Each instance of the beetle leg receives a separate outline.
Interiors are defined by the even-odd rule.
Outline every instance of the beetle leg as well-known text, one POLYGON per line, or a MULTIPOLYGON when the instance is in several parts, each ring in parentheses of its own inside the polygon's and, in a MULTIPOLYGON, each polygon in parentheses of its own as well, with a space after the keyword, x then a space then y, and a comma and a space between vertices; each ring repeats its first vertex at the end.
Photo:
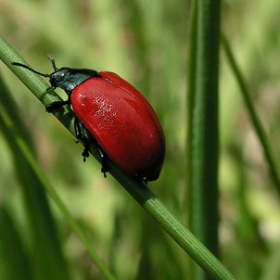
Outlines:
POLYGON ((89 155, 89 150, 87 146, 84 146, 84 149, 82 153, 83 160, 85 163, 86 159, 87 157, 88 159, 89 155))
POLYGON ((104 175, 104 179, 105 178, 107 177, 106 172, 108 172, 108 170, 106 162, 106 156, 104 152, 103 152, 101 148, 97 143, 97 150, 99 154, 101 161, 101 166, 102 164, 101 171, 104 175))
MULTIPOLYGON (((74 124, 75 133, 78 140, 77 143, 80 141, 83 143, 84 147, 84 151, 82 153, 84 163, 89 156, 90 143, 87 137, 85 137, 82 131, 82 127, 81 129, 82 124, 81 123, 77 117, 75 117, 74 124)), ((108 171, 106 163, 106 156, 104 152, 102 150, 100 146, 96 142, 97 151, 101 160, 101 164, 102 166, 101 171, 104 175, 105 179, 107 177, 106 174, 107 170, 108 171)))
POLYGON ((81 124, 78 118, 76 117, 75 116, 74 123, 74 128, 76 136, 78 140, 79 142, 79 140, 84 141, 85 136, 84 138, 81 128, 81 124))
POLYGON ((67 104, 69 104, 69 101, 67 100, 65 101, 56 101, 46 105, 45 107, 47 112, 51 113, 57 109, 58 109, 67 104))
POLYGON ((84 136, 81 128, 81 124, 78 118, 76 117, 75 116, 74 123, 74 128, 76 136, 78 140, 76 143, 78 143, 80 140, 83 143, 84 147, 84 151, 82 153, 84 163, 89 156, 89 140, 84 136))

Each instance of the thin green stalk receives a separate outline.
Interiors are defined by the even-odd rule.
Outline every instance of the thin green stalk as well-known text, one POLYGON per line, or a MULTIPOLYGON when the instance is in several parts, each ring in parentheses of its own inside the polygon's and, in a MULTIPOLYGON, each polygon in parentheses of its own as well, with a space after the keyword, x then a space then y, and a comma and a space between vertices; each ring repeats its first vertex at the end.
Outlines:
POLYGON ((79 225, 72 216, 64 204, 46 178, 42 172, 38 167, 38 165, 35 159, 30 152, 29 148, 24 141, 20 138, 15 138, 15 144, 18 150, 18 153, 22 153, 28 164, 32 169, 35 173, 38 179, 51 197, 67 222, 87 249, 89 254, 96 265, 100 270, 103 274, 106 279, 111 279, 111 280, 115 279, 115 278, 108 269, 107 265, 102 261, 93 247, 85 233, 82 230, 79 225))
MULTIPOLYGON (((22 155, 21 151, 16 144, 16 141, 22 141, 26 135, 23 123, 17 113, 15 103, 10 96, 4 85, 0 77, 1 98, 0 96, 0 128, 2 133, 12 152, 13 156, 16 177, 21 187, 21 191, 26 211, 28 224, 31 237, 31 249, 33 258, 32 263, 32 271, 34 279, 62 279, 60 278, 69 279, 69 272, 62 250, 55 222, 46 196, 43 190, 40 186, 40 181, 34 173, 32 168, 26 162, 26 158, 22 155)), ((30 154, 32 154, 32 144, 28 136, 26 142, 29 148, 30 154)), ((33 157, 35 157, 33 152, 33 157)))
MULTIPOLYGON (((218 222, 219 218, 218 209, 218 156, 219 152, 218 121, 218 85, 219 45, 220 23, 220 1, 206 0, 198 0, 193 2, 193 10, 191 32, 191 37, 189 87, 189 120, 191 123, 189 127, 188 146, 189 163, 191 172, 189 176, 190 186, 188 200, 190 207, 190 226, 195 235, 216 255, 218 254, 218 222)), ((205 279, 206 275, 196 265, 193 269, 193 279, 205 279)))
POLYGON ((246 107, 255 131, 258 137, 262 147, 264 155, 268 164, 270 170, 271 176, 274 182, 277 191, 280 195, 280 180, 277 169, 274 157, 273 158, 272 150, 269 143, 265 130, 257 114, 250 96, 248 88, 241 72, 238 66, 226 37, 223 33, 221 37, 221 42, 223 47, 230 66, 233 72, 236 79, 242 95, 244 100, 245 105, 246 107))

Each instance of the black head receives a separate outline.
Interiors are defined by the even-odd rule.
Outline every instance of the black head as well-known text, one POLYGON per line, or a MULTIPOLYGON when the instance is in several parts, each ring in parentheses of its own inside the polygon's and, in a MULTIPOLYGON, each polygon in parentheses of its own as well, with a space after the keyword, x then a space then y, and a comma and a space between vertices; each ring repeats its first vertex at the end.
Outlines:
POLYGON ((51 62, 54 70, 54 72, 50 74, 45 74, 37 71, 26 65, 16 62, 11 63, 16 66, 19 66, 27 69, 41 76, 49 78, 50 84, 51 84, 51 88, 54 89, 58 87, 64 90, 67 94, 71 94, 75 87, 90 78, 95 77, 99 77, 98 72, 94 70, 82 69, 74 69, 65 67, 58 69, 56 65, 55 61, 53 57, 49 55, 48 58, 51 62))

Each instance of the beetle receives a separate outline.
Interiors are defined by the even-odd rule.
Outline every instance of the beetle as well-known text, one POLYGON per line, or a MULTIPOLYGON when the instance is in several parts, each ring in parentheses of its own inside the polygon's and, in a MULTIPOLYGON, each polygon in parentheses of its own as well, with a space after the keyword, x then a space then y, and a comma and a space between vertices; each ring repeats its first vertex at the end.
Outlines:
POLYGON ((66 67, 58 68, 53 57, 48 56, 53 66, 54 72, 50 74, 41 73, 26 65, 14 61, 13 65, 25 68, 39 75, 49 78, 51 89, 61 88, 67 93, 68 99, 64 101, 56 101, 46 105, 47 112, 52 112, 60 108, 65 105, 70 105, 74 111, 75 117, 74 123, 75 133, 78 140, 84 144, 84 150, 82 154, 84 162, 89 155, 90 142, 83 132, 83 128, 86 128, 96 141, 102 164, 102 171, 106 178, 106 156, 110 158, 125 174, 133 176, 143 181, 151 181, 155 180, 159 177, 165 157, 165 136, 161 125, 155 112, 143 95, 130 84, 115 73, 104 71, 98 72, 94 70, 84 69, 75 69, 66 67))

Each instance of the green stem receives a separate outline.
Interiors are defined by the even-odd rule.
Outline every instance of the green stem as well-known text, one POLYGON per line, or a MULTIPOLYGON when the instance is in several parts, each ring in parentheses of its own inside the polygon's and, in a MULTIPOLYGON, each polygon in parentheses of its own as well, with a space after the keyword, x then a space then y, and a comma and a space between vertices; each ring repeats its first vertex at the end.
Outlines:
POLYGON ((234 57, 226 36, 223 33, 221 37, 221 42, 223 47, 230 66, 236 78, 241 92, 252 123, 255 131, 258 137, 262 147, 263 151, 265 157, 271 172, 271 176, 274 182, 278 194, 280 194, 280 180, 277 169, 276 165, 269 142, 264 128, 259 118, 255 109, 248 90, 246 83, 234 57))
MULTIPOLYGON (((191 171, 189 180, 190 182, 189 196, 190 214, 190 226, 195 235, 216 255, 218 254, 218 222, 219 218, 218 209, 218 156, 219 152, 218 121, 218 76, 219 54, 220 14, 220 1, 214 0, 198 0, 193 3, 193 10, 191 32, 190 68, 189 85, 189 101, 190 119, 188 151, 190 168, 191 171)), ((206 277, 199 268, 195 265, 193 272, 194 279, 202 279, 206 277)))

